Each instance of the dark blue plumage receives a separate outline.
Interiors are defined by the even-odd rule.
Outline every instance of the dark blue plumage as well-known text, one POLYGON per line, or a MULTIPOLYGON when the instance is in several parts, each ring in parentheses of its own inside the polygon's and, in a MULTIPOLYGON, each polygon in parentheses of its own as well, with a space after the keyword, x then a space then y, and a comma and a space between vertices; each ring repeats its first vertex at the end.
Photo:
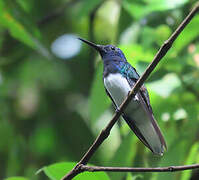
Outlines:
MULTIPOLYGON (((118 108, 124 100, 128 94, 128 93, 132 88, 137 80, 139 79, 139 75, 136 71, 136 69, 131 66, 127 61, 122 51, 118 48, 112 45, 97 45, 84 39, 78 38, 82 41, 88 44, 97 50, 100 54, 102 58, 104 66, 103 76, 104 84, 107 93, 113 102, 116 108, 118 108)), ((141 141, 155 154, 162 155, 166 146, 165 141, 159 127, 155 121, 150 103, 149 96, 147 90, 144 85, 143 85, 138 92, 135 97, 131 101, 128 106, 123 113, 123 117, 129 126, 141 141)))

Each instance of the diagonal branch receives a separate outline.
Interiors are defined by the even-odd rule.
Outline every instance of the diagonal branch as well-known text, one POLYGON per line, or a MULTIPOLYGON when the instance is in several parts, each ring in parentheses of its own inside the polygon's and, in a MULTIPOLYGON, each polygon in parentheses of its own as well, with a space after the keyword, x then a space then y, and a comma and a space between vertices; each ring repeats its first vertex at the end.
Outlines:
POLYGON ((193 165, 175 166, 161 167, 151 168, 135 167, 137 168, 125 167, 109 167, 95 166, 91 166, 81 165, 80 168, 82 171, 97 172, 101 171, 106 172, 170 172, 186 170, 190 170, 199 168, 199 164, 193 164, 193 165))
POLYGON ((118 111, 116 111, 113 117, 106 127, 103 129, 94 142, 90 147, 83 157, 71 171, 62 178, 62 180, 70 180, 74 177, 85 170, 81 169, 82 165, 86 165, 95 152, 98 148, 109 135, 111 130, 113 126, 116 122, 131 100, 139 90, 140 88, 160 61, 166 54, 171 47, 173 43, 178 36, 186 26, 192 19, 199 9, 199 2, 193 9, 179 26, 176 30, 167 41, 166 40, 155 56, 153 61, 152 62, 147 68, 143 74, 136 83, 127 97, 121 105, 118 111))

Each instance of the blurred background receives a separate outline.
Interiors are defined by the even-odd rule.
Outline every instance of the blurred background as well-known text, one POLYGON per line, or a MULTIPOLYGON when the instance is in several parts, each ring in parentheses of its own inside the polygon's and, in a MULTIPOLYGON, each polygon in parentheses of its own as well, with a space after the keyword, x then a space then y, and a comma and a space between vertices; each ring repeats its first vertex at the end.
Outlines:
MULTIPOLYGON (((8 0, 0 0, 0 7, 0 179, 19 180, 37 180, 50 179, 42 173, 34 175, 40 168, 59 162, 77 162, 87 150, 102 128, 108 123, 114 112, 110 101, 105 93, 102 80, 102 63, 100 58, 94 50, 77 40, 79 36, 99 44, 113 44, 122 49, 128 60, 141 74, 152 60, 162 43, 168 38, 189 12, 196 2, 195 0, 129 0, 8 0)), ((168 148, 163 157, 156 157, 148 150, 144 146, 121 119, 113 128, 110 136, 97 151, 90 161, 93 165, 114 166, 153 167, 199 163, 199 18, 198 14, 183 32, 146 82, 155 116, 167 142, 168 148)), ((199 172, 196 170, 171 173, 109 173, 106 178, 113 180, 129 180, 133 179, 154 180, 158 179, 193 180, 199 179, 199 172)))

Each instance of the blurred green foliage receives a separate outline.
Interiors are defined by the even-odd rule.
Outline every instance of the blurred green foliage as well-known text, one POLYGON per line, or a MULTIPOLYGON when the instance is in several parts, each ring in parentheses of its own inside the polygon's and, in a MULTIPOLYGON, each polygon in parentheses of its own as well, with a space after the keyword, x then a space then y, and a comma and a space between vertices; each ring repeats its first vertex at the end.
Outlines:
MULTIPOLYGON (((171 34, 185 17, 196 2, 195 0, 155 0, 151 1, 143 0, 125 0, 121 1, 113 0, 51 0, 47 1, 23 0, 0 0, 0 7, 0 179, 11 180, 29 180, 58 179, 70 170, 88 148, 102 128, 108 123, 113 113, 111 102, 105 94, 102 79, 102 63, 96 53, 91 48, 82 45, 80 51, 76 51, 71 57, 60 58, 55 56, 51 50, 51 45, 56 39, 64 34, 80 36, 100 44, 115 44, 123 50, 129 62, 141 73, 152 60, 159 47, 171 34)), ((199 163, 199 54, 199 14, 194 19, 181 34, 163 60, 157 67, 146 83, 150 97, 155 116, 165 136, 168 146, 168 150, 163 157, 156 157, 143 146, 122 120, 113 127, 110 136, 102 145, 90 161, 93 165, 149 167, 176 165, 199 163)), ((197 170, 171 173, 84 173, 76 177, 76 179, 109 179, 120 180, 141 179, 145 180, 170 179, 194 180, 199 178, 199 172, 197 170)), ((65 41, 70 45, 61 50, 65 53, 71 51, 70 46, 76 48, 72 41, 65 41)))
MULTIPOLYGON (((76 165, 76 163, 70 162, 60 162, 62 163, 58 163, 48 166, 46 166, 39 170, 39 172, 40 174, 40 171, 44 171, 47 176, 54 180, 59 180, 68 172, 76 165)), ((101 179, 105 180, 109 180, 109 178, 107 174, 103 172, 96 173, 92 173, 86 172, 87 173, 82 173, 76 177, 75 176, 74 180, 82 179, 93 180, 91 179, 101 180, 101 179)))

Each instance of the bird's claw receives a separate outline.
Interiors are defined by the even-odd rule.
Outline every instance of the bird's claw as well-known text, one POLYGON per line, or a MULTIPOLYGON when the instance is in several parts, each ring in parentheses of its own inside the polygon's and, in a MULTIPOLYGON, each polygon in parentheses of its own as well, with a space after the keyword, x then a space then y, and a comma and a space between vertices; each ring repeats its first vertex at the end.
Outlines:
POLYGON ((116 113, 120 112, 120 108, 118 106, 115 111, 116 113))
POLYGON ((128 91, 128 97, 130 95, 131 91, 128 91))

